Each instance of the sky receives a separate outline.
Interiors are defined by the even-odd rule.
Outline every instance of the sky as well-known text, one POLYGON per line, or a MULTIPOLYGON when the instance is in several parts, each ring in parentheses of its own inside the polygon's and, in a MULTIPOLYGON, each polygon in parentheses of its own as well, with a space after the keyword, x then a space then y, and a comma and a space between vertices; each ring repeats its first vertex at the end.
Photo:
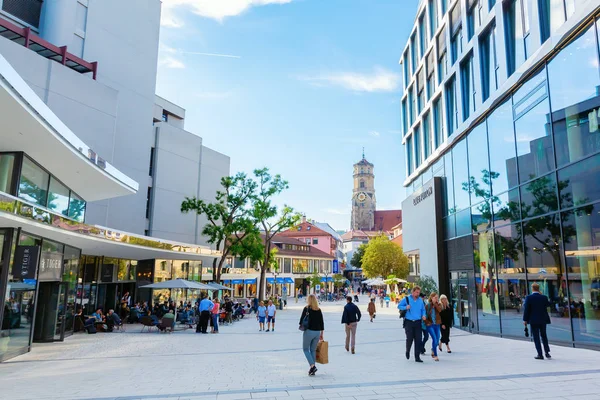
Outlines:
POLYGON ((338 230, 349 230, 352 192, 352 165, 361 160, 363 146, 367 160, 375 164, 375 185, 378 210, 400 208, 404 195, 405 162, 401 144, 400 100, 402 93, 399 60, 414 22, 418 0, 163 0, 157 94, 187 109, 185 129, 202 137, 204 145, 231 157, 231 174, 241 171, 248 173, 265 166, 288 181, 290 188, 279 196, 278 203, 287 204, 311 219, 328 223, 338 230))

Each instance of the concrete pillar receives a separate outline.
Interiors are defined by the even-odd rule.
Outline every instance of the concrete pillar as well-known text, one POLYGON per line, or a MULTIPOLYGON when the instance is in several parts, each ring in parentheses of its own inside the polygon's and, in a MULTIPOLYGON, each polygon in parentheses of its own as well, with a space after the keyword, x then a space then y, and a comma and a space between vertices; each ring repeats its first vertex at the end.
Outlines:
POLYGON ((67 46, 71 44, 75 30, 76 20, 76 12, 77 0, 44 0, 40 21, 40 36, 44 39, 57 46, 67 46))

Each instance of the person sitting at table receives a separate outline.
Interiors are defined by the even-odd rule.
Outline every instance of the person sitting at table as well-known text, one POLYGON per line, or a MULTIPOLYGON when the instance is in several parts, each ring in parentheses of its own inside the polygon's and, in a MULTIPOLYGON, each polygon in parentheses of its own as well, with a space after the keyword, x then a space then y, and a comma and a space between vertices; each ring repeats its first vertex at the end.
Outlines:
POLYGON ((103 322, 105 319, 104 314, 103 316, 102 310, 103 309, 99 308, 93 313, 92 313, 91 317, 95 319, 95 322, 103 322))
POLYGON ((167 313, 163 316, 162 321, 156 326, 160 329, 159 330, 163 331, 169 326, 164 325, 167 319, 171 319, 173 321, 172 324, 171 328, 173 328, 175 324, 175 317, 173 309, 169 309, 167 313))
POLYGON ((120 317, 117 313, 115 313, 113 309, 110 309, 106 317, 106 323, 108 327, 108 332, 112 332, 114 327, 115 326, 119 326, 123 323, 120 317))

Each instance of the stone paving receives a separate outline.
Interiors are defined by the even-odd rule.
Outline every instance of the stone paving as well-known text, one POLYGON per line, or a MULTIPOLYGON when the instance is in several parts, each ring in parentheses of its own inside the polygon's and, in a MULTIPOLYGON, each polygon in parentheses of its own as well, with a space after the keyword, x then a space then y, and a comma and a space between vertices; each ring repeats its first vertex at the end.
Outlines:
MULTIPOLYGON (((330 343, 329 365, 320 365, 316 377, 307 376, 308 366, 301 350, 301 333, 297 329, 301 306, 292 302, 287 310, 278 312, 276 332, 259 332, 255 319, 243 320, 231 326, 222 326, 220 335, 199 335, 190 330, 171 334, 141 333, 139 325, 128 325, 125 333, 76 334, 62 343, 34 344, 33 352, 0 364, 0 399, 130 399, 200 399, 198 400, 255 399, 299 400, 310 399, 382 399, 405 398, 432 399, 600 399, 600 355, 597 351, 559 347, 552 347, 553 360, 535 361, 533 343, 470 334, 457 330, 452 331, 452 354, 442 353, 437 364, 428 355, 422 365, 404 359, 404 335, 397 312, 394 308, 380 310, 374 323, 364 320, 358 326, 357 354, 351 355, 344 350, 344 330, 340 322, 342 302, 322 305, 325 315, 325 337, 330 343)), ((362 298, 360 308, 366 311, 366 299, 362 298)))

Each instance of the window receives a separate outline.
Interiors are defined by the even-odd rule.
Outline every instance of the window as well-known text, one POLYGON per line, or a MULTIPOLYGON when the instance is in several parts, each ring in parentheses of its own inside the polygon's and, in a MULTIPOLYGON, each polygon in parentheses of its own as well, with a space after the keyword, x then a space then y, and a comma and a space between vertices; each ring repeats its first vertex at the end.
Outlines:
POLYGON ((523 18, 521 3, 521 0, 511 0, 503 3, 503 9, 505 28, 506 55, 507 69, 507 76, 511 76, 514 72, 526 59, 525 52, 525 44, 523 18))
POLYGON ((58 181, 53 177, 50 177, 50 181, 48 203, 47 209, 48 208, 54 211, 59 214, 64 214, 62 215, 68 216, 69 210, 69 198, 70 192, 68 188, 58 181))
POLYGON ((447 48, 446 44, 445 27, 440 33, 437 38, 438 60, 438 83, 442 82, 448 70, 447 59, 447 48))
POLYGON ((600 182, 600 153, 592 157, 571 165, 558 172, 558 176, 560 195, 560 205, 562 209, 585 204, 600 200, 600 186, 596 183, 600 182))
POLYGON ((451 63, 454 64, 457 60, 459 55, 462 51, 462 31, 461 8, 461 3, 460 0, 452 10, 451 13, 450 27, 451 25, 451 55, 452 59, 451 63))
POLYGON ((427 89, 426 87, 427 93, 427 100, 429 100, 433 95, 435 88, 436 82, 435 84, 434 63, 434 53, 432 49, 426 58, 426 73, 427 79, 426 77, 427 83, 426 82, 427 89))
POLYGON ((412 136, 407 139, 405 147, 406 154, 406 158, 408 175, 411 175, 413 171, 413 165, 412 150, 413 152, 412 145, 412 136))
POLYGON ((318 238, 313 238, 312 240, 312 244, 314 245, 318 245, 319 241, 318 242, 318 238))
POLYGON ((424 88, 424 81, 425 77, 424 68, 421 68, 417 75, 417 115, 420 115, 423 109, 425 101, 424 88))
POLYGON ((150 218, 151 199, 152 195, 152 187, 148 187, 147 192, 146 212, 146 214, 145 212, 146 218, 150 218))
POLYGON ((479 321, 479 331, 489 333, 500 334, 500 321, 499 314, 497 309, 500 304, 499 295, 497 287, 497 264, 493 245, 494 241, 493 230, 473 235, 473 243, 474 263, 476 287, 477 320, 479 321))
POLYGON ((162 121, 164 122, 168 122, 168 112, 165 110, 163 110, 162 115, 162 121))
POLYGON ((438 24, 437 7, 437 0, 429 0, 428 10, 429 12, 430 37, 432 40, 434 34, 437 29, 438 24))
POLYGON ((80 197, 71 191, 71 195, 69 203, 69 211, 68 216, 73 219, 79 222, 84 222, 85 216, 86 206, 86 202, 80 197))
POLYGON ((411 63, 413 72, 416 70, 417 66, 417 56, 416 51, 417 53, 416 42, 416 32, 411 36, 410 43, 411 63))
POLYGON ((467 26, 468 40, 469 42, 474 35, 474 32, 479 28, 480 24, 480 17, 479 12, 480 8, 478 4, 479 0, 467 0, 467 26))
POLYGON ((407 99, 405 98, 402 102, 402 117, 403 129, 403 133, 406 134, 408 133, 409 121, 408 123, 409 116, 407 113, 407 99))
POLYGON ((408 52, 405 52, 402 60, 404 77, 404 88, 406 89, 410 81, 409 61, 408 56, 408 52))
POLYGON ((487 119, 487 128, 488 132, 489 148, 492 149, 489 153, 490 159, 490 178, 492 186, 492 191, 495 196, 517 186, 518 182, 516 147, 514 131, 513 112, 512 102, 509 98, 509 100, 496 108, 487 119))
POLYGON ((496 53, 496 44, 495 42, 496 28, 494 24, 481 35, 479 42, 480 46, 480 62, 481 72, 482 94, 482 101, 485 102, 489 97, 498 87, 498 80, 497 76, 498 68, 496 53))
POLYGON ((489 8, 489 10, 492 10, 495 5, 496 1, 497 0, 488 0, 489 8))
MULTIPOLYGON (((454 176, 453 171, 452 152, 450 151, 444 155, 445 177, 443 180, 444 207, 445 215, 452 214, 456 211, 455 205, 454 192, 454 176)), ((454 219, 452 222, 452 229, 454 229, 454 219)))
POLYGON ((474 76, 473 69, 473 57, 472 53, 461 63, 460 71, 461 75, 461 92, 463 117, 463 121, 466 121, 469 117, 471 113, 475 111, 475 94, 476 96, 475 86, 473 80, 474 76))
POLYGON ((476 204, 491 197, 489 157, 488 143, 486 125, 485 123, 481 123, 474 128, 468 135, 467 139, 469 160, 470 184, 470 194, 471 204, 476 204))
POLYGON ((412 87, 408 89, 408 97, 409 117, 409 125, 408 123, 409 129, 413 124, 415 120, 415 104, 413 87, 412 87))
POLYGON ((468 208, 470 207, 469 190, 470 190, 469 177, 467 145, 466 140, 463 139, 456 143, 452 149, 452 155, 454 179, 455 191, 455 207, 457 211, 468 208))
POLYGON ((311 230, 311 226, 307 226, 307 229, 305 230, 310 231, 311 230))
POLYGON ((153 168, 155 152, 155 148, 153 147, 151 147, 150 161, 149 164, 149 176, 153 176, 153 168))
POLYGON ((548 81, 551 101, 554 136, 557 160, 559 166, 576 161, 590 154, 600 151, 600 131, 599 127, 600 107, 600 93, 596 92, 600 82, 596 52, 590 50, 596 48, 596 39, 593 26, 589 25, 587 29, 560 51, 548 64, 548 81))
POLYGON ((445 88, 446 110, 446 119, 448 132, 448 136, 452 135, 454 131, 458 125, 458 111, 456 103, 456 97, 455 78, 453 75, 448 81, 445 88))
POLYGON ((432 150, 431 146, 432 140, 431 142, 430 125, 430 115, 428 112, 423 118, 423 133, 424 155, 424 159, 426 160, 431 154, 432 150))
POLYGON ((415 128, 414 137, 414 141, 415 163, 415 168, 418 168, 421 164, 422 160, 421 155, 421 138, 420 127, 415 128))
POLYGON ((24 156, 23 160, 20 180, 19 185, 19 192, 18 196, 26 200, 45 207, 47 204, 47 199, 49 179, 49 174, 43 170, 28 157, 24 156))
POLYGON ((543 215, 558 210, 557 187, 555 174, 551 173, 528 183, 520 187, 521 203, 521 209, 522 219, 543 215))
POLYGON ((361 180, 360 183, 360 188, 365 188, 365 182, 361 180))
POLYGON ((442 12, 441 14, 442 16, 446 13, 448 5, 448 0, 440 0, 441 2, 441 8, 442 12))
POLYGON ((540 28, 542 43, 546 41, 551 35, 556 32, 565 21, 569 17, 575 12, 575 0, 538 0, 538 7, 540 15, 540 28))
POLYGON ((13 177, 15 161, 15 154, 5 153, 0 155, 0 191, 5 193, 12 194, 13 186, 13 177))
POLYGON ((433 123, 434 141, 433 145, 436 150, 443 142, 445 138, 444 135, 444 125, 442 121, 442 105, 441 98, 439 98, 434 101, 433 106, 433 123))
POLYGON ((419 58, 422 58, 424 54, 426 47, 428 43, 428 36, 426 31, 427 29, 427 20, 425 17, 425 13, 424 13, 420 16, 419 21, 419 58))

